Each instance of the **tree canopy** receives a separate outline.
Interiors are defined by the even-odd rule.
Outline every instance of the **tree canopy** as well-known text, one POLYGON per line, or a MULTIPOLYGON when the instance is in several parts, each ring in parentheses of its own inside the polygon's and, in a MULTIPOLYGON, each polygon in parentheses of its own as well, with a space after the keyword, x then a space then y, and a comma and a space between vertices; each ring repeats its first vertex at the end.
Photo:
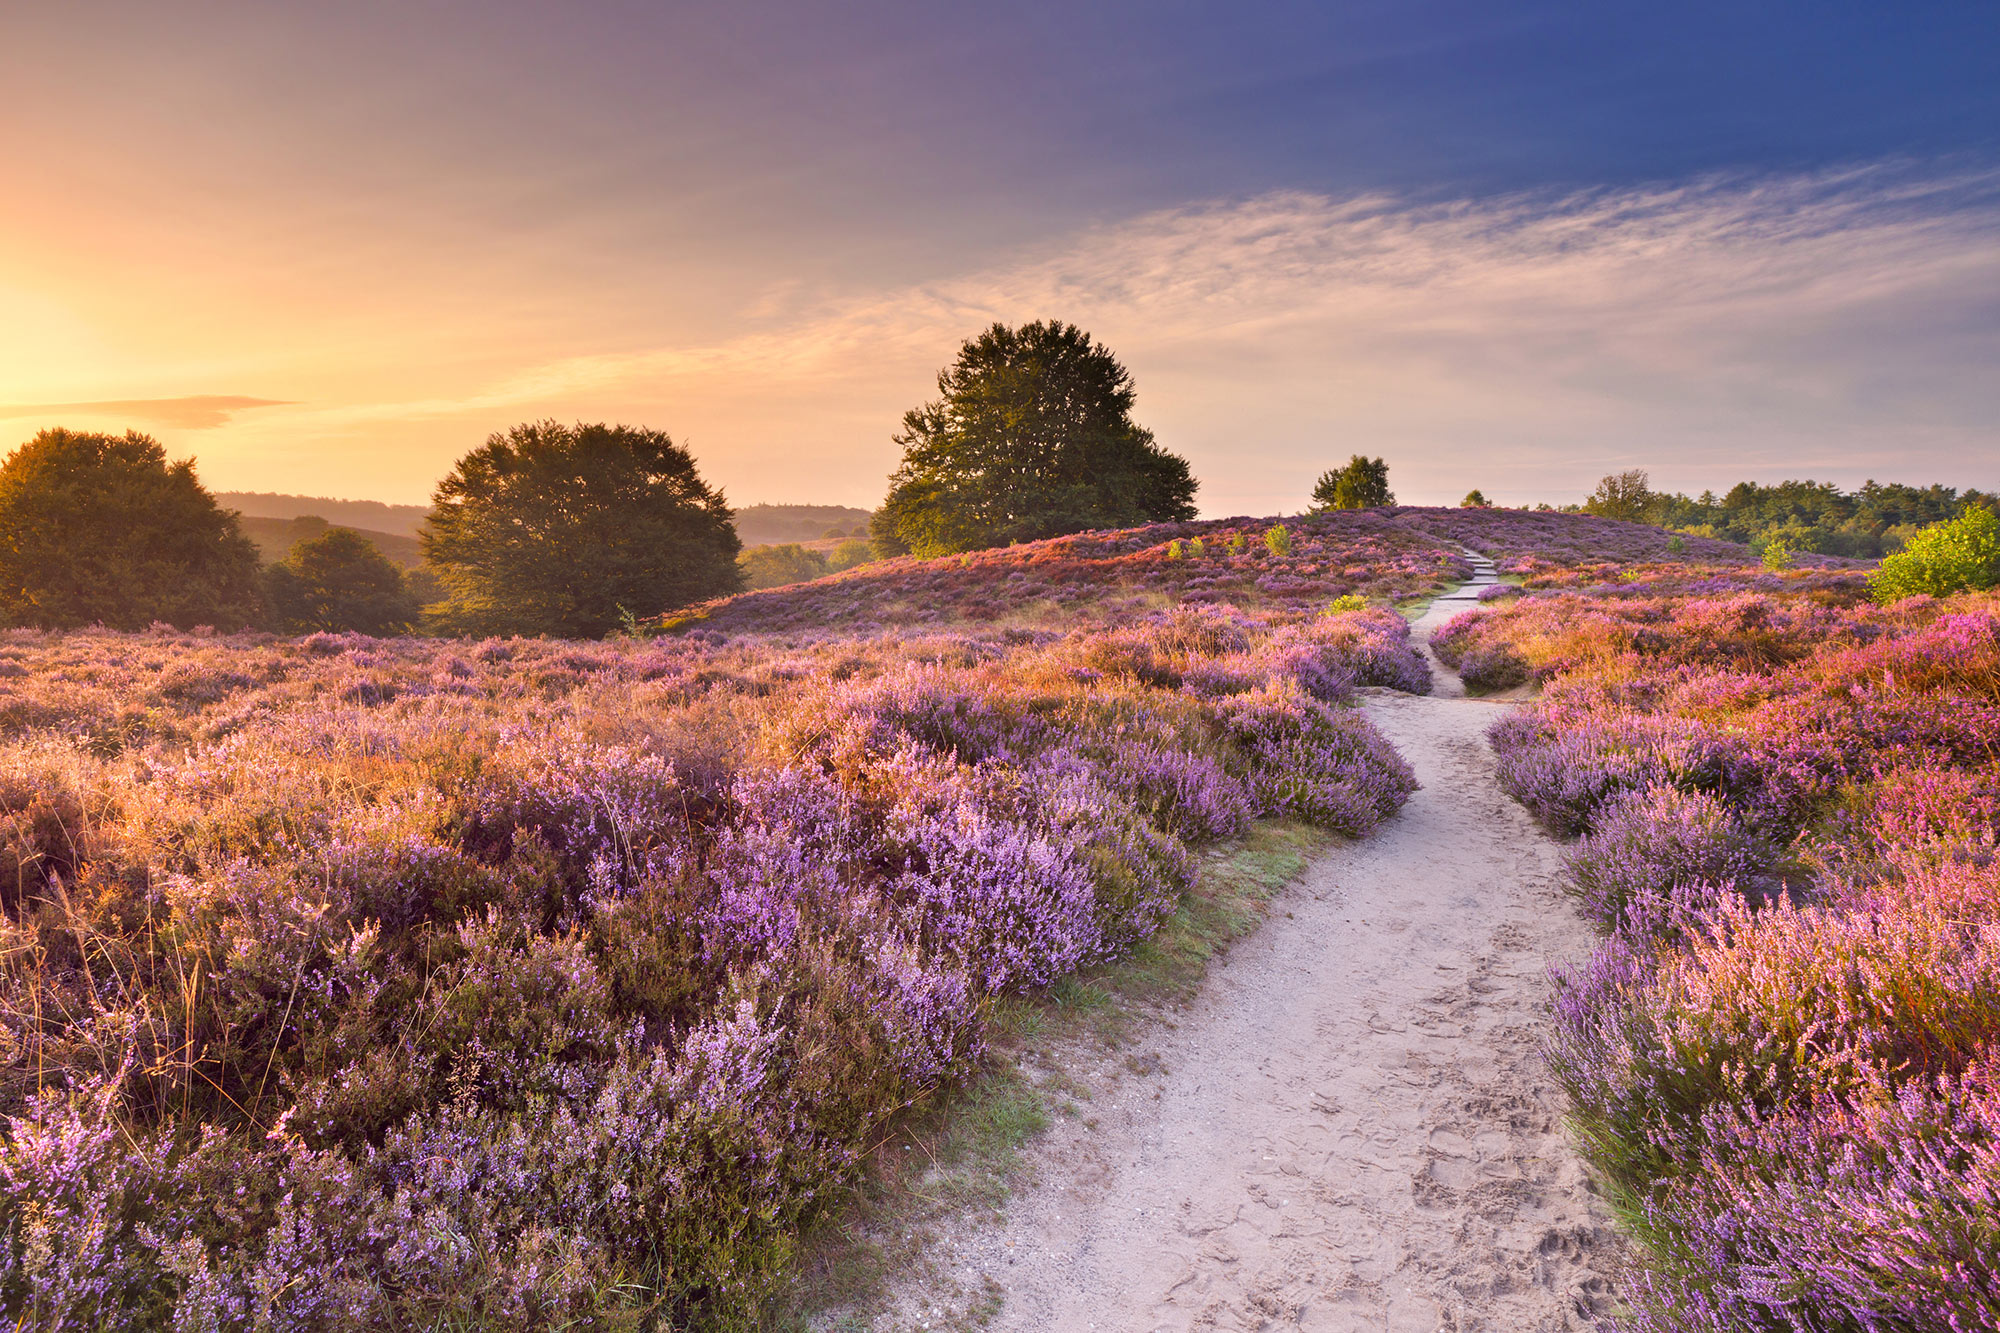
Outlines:
POLYGON ((434 609, 439 625, 455 632, 597 637, 618 626, 626 615, 648 616, 739 589, 738 541, 724 497, 701 481, 692 456, 663 432, 635 427, 545 421, 517 426, 466 455, 437 487, 422 539, 425 554, 447 592, 446 601, 434 609))
POLYGON ((273 626, 286 632, 353 631, 374 635, 406 633, 418 621, 422 610, 401 569, 365 537, 349 528, 331 527, 319 535, 299 540, 284 559, 265 571, 266 596, 273 626))
POLYGON ((1480 489, 1474 488, 1461 501, 1460 507, 1467 508, 1483 508, 1492 507, 1490 502, 1480 489))
POLYGON ((1695 499, 1679 494, 1658 496, 1654 521, 1692 533, 1761 545, 1777 539, 1797 551, 1865 558, 1892 553, 1926 526, 1951 519, 1967 506, 1992 507, 1996 497, 1973 490, 1961 491, 1937 484, 1921 487, 1870 480, 1853 492, 1809 479, 1767 484, 1740 482, 1719 498, 1710 491, 1695 499))
POLYGON ((876 553, 933 556, 1092 529, 1191 519, 1196 484, 1185 460, 1158 447, 1151 432, 1132 422, 1135 388, 1126 367, 1075 325, 1043 320, 1014 329, 999 323, 963 345, 956 361, 938 374, 939 399, 907 412, 895 441, 905 450, 887 498, 870 525, 876 553))
POLYGON ((1640 469, 1630 470, 1605 476, 1583 506, 1584 512, 1602 517, 1638 522, 1652 522, 1663 499, 1651 490, 1648 472, 1640 469))
POLYGON ((60 628, 100 623, 116 629, 140 629, 158 620, 185 628, 206 624, 229 631, 257 621, 262 610, 256 550, 232 512, 221 509, 197 479, 192 461, 169 464, 159 443, 134 431, 120 437, 58 429, 43 430, 0 465, 0 612, 10 623, 60 628))
POLYGON ((829 560, 819 552, 795 543, 785 543, 760 546, 744 552, 737 562, 743 578, 743 586, 750 591, 815 580, 830 571, 829 560))
POLYGON ((1320 476, 1312 492, 1313 510, 1357 509, 1391 505, 1395 498, 1388 485, 1388 469, 1385 460, 1355 454, 1345 466, 1328 470, 1320 476))

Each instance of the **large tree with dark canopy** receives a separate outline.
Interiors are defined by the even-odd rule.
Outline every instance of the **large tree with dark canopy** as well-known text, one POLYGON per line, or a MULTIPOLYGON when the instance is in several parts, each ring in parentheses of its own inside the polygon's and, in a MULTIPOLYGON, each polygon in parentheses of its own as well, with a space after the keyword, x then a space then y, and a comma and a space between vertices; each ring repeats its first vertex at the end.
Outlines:
POLYGON ((896 440, 905 453, 870 532, 878 553, 933 556, 1092 529, 1193 518, 1195 484, 1185 460, 1156 446, 1153 435, 1130 419, 1135 396, 1132 377, 1110 352, 1073 325, 1043 320, 1014 329, 998 323, 963 345, 957 360, 938 375, 939 399, 907 412, 896 440))
POLYGON ((0 465, 0 617, 13 624, 60 628, 98 623, 127 631, 161 621, 187 629, 202 624, 226 630, 242 629, 259 618, 261 606, 256 549, 232 512, 222 509, 198 481, 191 461, 170 464, 157 441, 132 431, 122 437, 57 429, 43 430, 0 465))
POLYGON ((434 493, 432 514, 421 536, 426 559, 436 570, 449 596, 435 611, 439 626, 453 632, 598 637, 619 625, 627 615, 647 616, 739 589, 739 542, 724 496, 701 481, 691 455, 662 432, 635 427, 545 422, 517 426, 464 457, 434 493))

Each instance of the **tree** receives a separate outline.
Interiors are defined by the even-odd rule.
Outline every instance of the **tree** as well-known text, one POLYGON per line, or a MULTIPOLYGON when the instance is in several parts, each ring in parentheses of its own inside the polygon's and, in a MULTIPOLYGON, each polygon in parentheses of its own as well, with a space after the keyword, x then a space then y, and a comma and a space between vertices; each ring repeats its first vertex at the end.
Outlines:
POLYGON ((909 506, 909 497, 892 489, 882 505, 872 512, 868 526, 869 542, 874 558, 888 559, 911 554, 911 546, 899 534, 900 525, 909 506))
POLYGON ((1650 489, 1648 473, 1643 470, 1633 469, 1617 474, 1607 475, 1601 479, 1596 489, 1583 505, 1584 512, 1603 517, 1638 522, 1649 522, 1657 511, 1661 498, 1650 489))
POLYGON ((1476 488, 1466 494, 1459 507, 1466 508, 1484 508, 1491 507, 1491 504, 1479 489, 1476 488))
POLYGON ((875 557, 869 541, 856 538, 844 541, 827 556, 829 572, 839 572, 865 564, 875 557))
POLYGON ((1130 419, 1135 393, 1131 376, 1111 353, 1073 325, 1044 320, 1014 329, 998 323, 963 345, 956 361, 938 374, 939 399, 907 412, 895 441, 905 450, 887 499, 870 524, 874 548, 883 557, 909 552, 933 556, 1092 529, 1192 519, 1196 486, 1186 461, 1157 447, 1153 435, 1130 419))
POLYGON ((274 625, 285 632, 355 631, 376 636, 407 633, 420 618, 422 607, 400 568, 360 533, 348 528, 330 527, 323 534, 296 542, 285 559, 265 570, 266 597, 274 625))
POLYGON ((752 590, 776 587, 816 579, 830 571, 826 557, 797 543, 757 546, 740 556, 737 563, 742 574, 745 588, 752 590))
POLYGON ((1319 512, 1340 509, 1360 509, 1394 504, 1394 497, 1388 486, 1388 470, 1385 460, 1355 454, 1344 467, 1331 469, 1321 475, 1312 492, 1313 510, 1319 512))
POLYGON ((421 535, 424 553, 447 591, 446 602, 433 609, 441 626, 453 632, 595 637, 616 628, 627 615, 649 616, 740 588, 736 558, 741 548, 725 498, 700 480, 692 456, 663 432, 635 427, 543 422, 518 426, 466 455, 436 489, 431 516, 421 535))
POLYGON ((186 628, 204 624, 231 631, 253 624, 262 613, 257 553, 233 512, 221 509, 198 481, 191 461, 169 464, 159 443, 133 431, 122 437, 57 429, 43 430, 0 465, 0 615, 11 623, 59 628, 99 623, 128 631, 159 621, 186 628))

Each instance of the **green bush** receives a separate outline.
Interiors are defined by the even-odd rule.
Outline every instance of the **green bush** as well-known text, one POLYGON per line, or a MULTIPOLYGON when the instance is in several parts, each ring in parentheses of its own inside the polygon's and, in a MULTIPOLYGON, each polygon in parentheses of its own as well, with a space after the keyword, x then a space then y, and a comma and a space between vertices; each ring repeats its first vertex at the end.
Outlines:
POLYGON ((1289 532, 1283 525, 1277 525, 1266 531, 1264 539, 1267 548, 1272 555, 1280 557, 1290 556, 1292 544, 1289 532))
POLYGON ((839 572, 868 563, 876 557, 870 543, 866 539, 854 538, 842 542, 827 558, 828 572, 839 572))
POLYGON ((755 547, 739 556, 737 560, 744 587, 749 590, 758 590, 805 582, 818 578, 829 572, 829 561, 818 552, 795 543, 755 547))
POLYGON ((1876 600, 1886 605, 1912 595, 1946 596, 1960 591, 1985 589, 2000 584, 2000 521, 1990 509, 1969 506, 1959 517, 1924 529, 1909 539, 1902 551, 1886 557, 1869 579, 1876 600))

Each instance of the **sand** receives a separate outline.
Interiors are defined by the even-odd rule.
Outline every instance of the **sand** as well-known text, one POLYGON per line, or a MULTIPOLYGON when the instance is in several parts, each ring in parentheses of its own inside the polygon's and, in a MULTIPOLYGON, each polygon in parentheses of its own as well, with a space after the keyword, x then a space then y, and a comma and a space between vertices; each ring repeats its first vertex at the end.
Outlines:
MULTIPOLYGON (((1585 954, 1590 933, 1557 886, 1558 850, 1496 786, 1482 732, 1506 705, 1467 699, 1442 668, 1435 698, 1370 691, 1364 708, 1415 767, 1423 786, 1399 817, 1365 841, 1335 847, 1277 901, 1272 919, 1216 966, 1197 1001, 1129 1049, 1060 1071, 1091 1093, 1030 1149, 1031 1171, 998 1224, 960 1230, 939 1245, 941 1270, 923 1286, 999 1297, 994 1330, 1370 1330, 1407 1333, 1584 1329, 1607 1306, 1618 1240, 1559 1124, 1564 1100, 1539 1058, 1551 960, 1585 954)), ((950 1306, 917 1289, 902 1292, 900 1326, 934 1325, 950 1306)), ((1435 603, 1416 626, 1420 643, 1477 589, 1435 603)))

